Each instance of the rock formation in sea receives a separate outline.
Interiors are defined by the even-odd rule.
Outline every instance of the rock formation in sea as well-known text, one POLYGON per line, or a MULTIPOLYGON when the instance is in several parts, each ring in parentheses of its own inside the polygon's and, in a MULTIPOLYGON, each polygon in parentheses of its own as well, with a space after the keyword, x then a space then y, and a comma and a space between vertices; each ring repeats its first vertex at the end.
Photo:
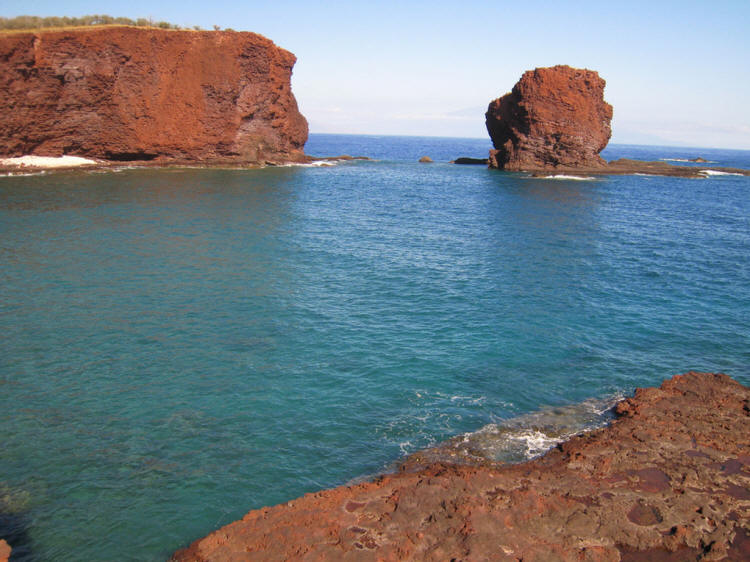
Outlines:
POLYGON ((598 155, 606 147, 611 135, 612 106, 605 102, 603 96, 605 81, 594 71, 560 65, 525 72, 511 92, 491 102, 485 115, 487 129, 495 149, 490 154, 490 167, 508 170, 538 170, 562 167, 599 167, 607 165, 598 155))
POLYGON ((421 466, 409 462, 400 473, 385 475, 371 482, 309 494, 285 504, 259 509, 178 551, 172 558, 177 561, 270 560, 413 560, 604 561, 750 560, 750 389, 722 374, 689 373, 665 381, 659 388, 643 388, 616 406, 617 418, 609 426, 572 438, 536 460, 514 465, 483 464, 472 466, 438 463, 421 466))
POLYGON ((296 57, 264 37, 250 32, 184 31, 122 27, 3 33, 0 38, 0 156, 10 157, 30 154, 44 156, 76 155, 115 161, 147 161, 152 160, 250 164, 304 159, 303 149, 308 133, 307 122, 298 109, 289 81, 296 57))

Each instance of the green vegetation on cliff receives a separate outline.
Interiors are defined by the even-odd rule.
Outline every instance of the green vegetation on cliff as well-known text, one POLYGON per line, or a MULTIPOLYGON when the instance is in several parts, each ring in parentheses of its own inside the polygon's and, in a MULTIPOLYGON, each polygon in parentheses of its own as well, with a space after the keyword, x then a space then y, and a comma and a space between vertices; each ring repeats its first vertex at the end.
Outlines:
MULTIPOLYGON (((151 19, 139 18, 135 20, 124 17, 115 17, 107 15, 87 15, 79 17, 57 16, 44 17, 27 15, 22 15, 12 18, 0 17, 0 30, 17 30, 70 27, 111 25, 122 25, 144 27, 156 27, 164 29, 181 29, 181 26, 162 21, 155 22, 151 19)), ((192 29, 200 29, 198 25, 192 29)))

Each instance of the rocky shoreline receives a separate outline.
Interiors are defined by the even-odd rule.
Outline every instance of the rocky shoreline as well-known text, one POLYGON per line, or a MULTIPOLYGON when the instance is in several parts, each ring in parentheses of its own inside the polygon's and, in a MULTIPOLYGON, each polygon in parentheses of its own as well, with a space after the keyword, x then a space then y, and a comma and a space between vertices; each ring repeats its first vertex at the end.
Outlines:
POLYGON ((692 166, 676 165, 661 161, 643 161, 623 158, 608 162, 601 166, 594 167, 580 166, 563 166, 552 168, 538 168, 530 167, 523 170, 537 176, 544 177, 558 174, 592 176, 619 175, 651 175, 693 178, 707 178, 712 172, 725 175, 737 175, 750 176, 750 170, 712 166, 692 166))
POLYGON ((278 506, 259 509, 174 553, 173 561, 271 560, 294 559, 323 560, 404 560, 615 561, 750 560, 750 389, 725 375, 689 372, 666 381, 658 388, 642 388, 616 406, 617 418, 607 427, 574 437, 537 459, 522 464, 469 466, 441 463, 404 465, 399 473, 385 475, 371 482, 314 493, 278 506))
POLYGON ((355 161, 372 161, 370 157, 344 155, 332 157, 313 157, 305 155, 301 155, 296 158, 285 160, 274 160, 252 163, 239 163, 233 160, 215 160, 210 162, 174 159, 132 163, 113 161, 97 160, 90 163, 67 165, 63 163, 58 165, 4 164, 0 159, 0 175, 30 175, 40 173, 103 170, 142 169, 177 169, 181 168, 190 169, 222 169, 239 170, 260 169, 270 167, 297 166, 331 166, 342 162, 355 161))
MULTIPOLYGON (((0 163, 0 174, 9 175, 18 175, 79 170, 113 170, 125 168, 148 168, 152 169, 171 168, 256 169, 269 167, 295 165, 332 165, 340 162, 361 160, 372 161, 370 157, 360 156, 313 157, 306 155, 300 155, 295 158, 257 162, 239 163, 233 159, 215 160, 210 162, 181 159, 156 160, 145 162, 130 162, 98 160, 90 164, 86 164, 46 166, 7 164, 0 163)), ((701 179, 709 177, 713 172, 722 175, 735 175, 750 176, 750 170, 712 166, 692 166, 676 165, 661 161, 642 161, 622 158, 597 167, 571 166, 525 168, 519 171, 530 173, 535 177, 549 177, 561 175, 571 175, 588 177, 614 175, 653 175, 701 179)), ((488 159, 461 157, 449 162, 458 165, 487 165, 488 159)))
MULTIPOLYGON (((617 175, 653 175, 692 178, 705 178, 714 173, 725 175, 737 175, 750 176, 750 170, 745 169, 710 166, 694 166, 676 165, 661 161, 645 161, 622 158, 596 166, 587 166, 525 167, 519 171, 530 173, 536 177, 548 177, 560 175, 594 176, 617 175)), ((490 160, 466 157, 460 157, 450 162, 459 165, 488 165, 490 160)), ((689 161, 696 163, 706 162, 701 158, 689 161)))

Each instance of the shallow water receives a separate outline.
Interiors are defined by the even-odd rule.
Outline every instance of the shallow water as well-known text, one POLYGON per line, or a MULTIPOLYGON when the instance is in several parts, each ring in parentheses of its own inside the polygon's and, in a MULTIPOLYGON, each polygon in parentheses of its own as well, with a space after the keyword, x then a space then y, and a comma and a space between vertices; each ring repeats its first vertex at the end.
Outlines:
MULTIPOLYGON (((0 425, 4 441, 0 464, 0 534, 11 535, 19 553, 32 560, 160 560, 192 540, 257 508, 382 471, 404 455, 457 435, 548 408, 565 408, 590 398, 610 397, 691 369, 724 372, 750 384, 750 177, 718 176, 702 180, 650 177, 610 177, 589 181, 545 180, 440 162, 459 156, 484 156, 487 141, 313 135, 306 150, 313 155, 365 154, 380 161, 346 163, 330 168, 288 168, 257 170, 127 170, 117 173, 79 172, 0 178, 0 425), (428 165, 415 163, 425 153, 439 162, 428 165)), ((750 167, 748 152, 613 146, 606 158, 648 153, 647 159, 703 156, 722 165, 750 167)))

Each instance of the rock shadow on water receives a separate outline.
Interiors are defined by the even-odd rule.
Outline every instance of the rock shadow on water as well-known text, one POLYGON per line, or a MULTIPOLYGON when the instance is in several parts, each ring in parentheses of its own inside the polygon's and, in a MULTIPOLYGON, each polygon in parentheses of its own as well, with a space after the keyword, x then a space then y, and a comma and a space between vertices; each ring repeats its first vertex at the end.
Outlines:
POLYGON ((30 519, 26 513, 13 513, 3 510, 0 506, 0 540, 5 540, 11 548, 10 562, 30 562, 35 560, 31 546, 29 531, 31 524, 30 519))

